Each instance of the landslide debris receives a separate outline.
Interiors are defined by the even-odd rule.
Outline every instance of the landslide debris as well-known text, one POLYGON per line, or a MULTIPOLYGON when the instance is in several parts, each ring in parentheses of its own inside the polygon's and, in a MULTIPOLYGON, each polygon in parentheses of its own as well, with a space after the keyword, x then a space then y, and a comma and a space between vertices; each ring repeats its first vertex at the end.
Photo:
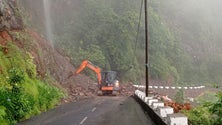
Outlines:
POLYGON ((126 84, 122 84, 121 87, 122 89, 120 95, 123 96, 129 96, 133 95, 136 89, 133 85, 132 83, 128 83, 126 84))

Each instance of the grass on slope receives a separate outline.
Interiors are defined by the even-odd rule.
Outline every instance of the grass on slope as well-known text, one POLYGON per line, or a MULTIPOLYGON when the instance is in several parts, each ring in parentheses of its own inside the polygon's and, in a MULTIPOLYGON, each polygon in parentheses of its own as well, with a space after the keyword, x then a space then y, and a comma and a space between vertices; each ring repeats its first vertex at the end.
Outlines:
POLYGON ((59 89, 41 81, 42 80, 38 80, 36 73, 36 66, 33 62, 33 58, 30 53, 24 50, 20 49, 11 42, 8 42, 7 49, 8 47, 8 53, 4 53, 0 46, 0 121, 1 125, 15 124, 19 121, 30 117, 41 112, 51 108, 57 104, 59 100, 63 95, 63 94, 59 89))

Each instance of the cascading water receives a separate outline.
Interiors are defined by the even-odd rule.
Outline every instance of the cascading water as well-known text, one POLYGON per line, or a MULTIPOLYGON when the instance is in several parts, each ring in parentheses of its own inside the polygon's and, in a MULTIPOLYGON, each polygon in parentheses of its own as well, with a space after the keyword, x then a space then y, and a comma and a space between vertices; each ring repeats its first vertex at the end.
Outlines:
MULTIPOLYGON (((52 47, 52 50, 48 51, 50 52, 52 56, 49 57, 55 66, 57 64, 58 66, 58 68, 59 66, 62 72, 65 68, 63 66, 59 65, 58 64, 56 61, 55 57, 53 56, 55 51, 54 46, 53 33, 52 26, 52 22, 53 24, 51 17, 51 0, 43 0, 44 9, 45 21, 46 36, 48 41, 49 41, 52 47)), ((63 73, 59 74, 53 74, 59 77, 59 81, 62 82, 64 81, 64 76, 65 78, 64 74, 66 73, 63 73)))
POLYGON ((53 47, 53 37, 52 26, 51 13, 50 12, 51 8, 50 10, 51 1, 50 3, 51 0, 43 0, 44 8, 45 21, 46 35, 47 39, 53 47))

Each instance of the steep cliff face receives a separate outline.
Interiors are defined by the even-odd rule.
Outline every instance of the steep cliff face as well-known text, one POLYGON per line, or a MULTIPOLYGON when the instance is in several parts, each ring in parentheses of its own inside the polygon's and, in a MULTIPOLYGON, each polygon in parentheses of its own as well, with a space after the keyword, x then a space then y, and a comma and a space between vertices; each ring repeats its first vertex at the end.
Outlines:
MULTIPOLYGON (((25 26, 23 22, 23 12, 20 11, 21 6, 18 5, 16 0, 0 0, 0 49, 5 53, 12 51, 7 47, 9 43, 15 45, 21 50, 30 53, 36 66, 37 77, 42 80, 59 85, 67 90, 69 94, 71 94, 76 85, 81 86, 84 90, 88 90, 90 80, 92 84, 93 82, 87 76, 81 75, 67 79, 68 75, 76 69, 71 65, 69 57, 65 56, 65 54, 61 51, 54 49, 44 37, 44 36, 35 31, 30 27, 25 26), (49 81, 48 79, 54 79, 49 81)), ((27 8, 26 13, 30 17, 36 17, 30 13, 27 8)), ((27 3, 20 3, 24 6, 26 5, 30 7, 31 3, 27 1, 27 3)), ((76 95, 80 95, 78 91, 76 95)), ((83 96, 88 95, 86 94, 82 94, 83 96)), ((39 19, 40 22, 43 19, 39 19)))
POLYGON ((4 47, 7 43, 8 42, 13 40, 8 32, 8 31, 13 30, 20 29, 20 31, 23 27, 23 22, 21 16, 17 7, 16 2, 15 0, 1 0, 0 3, 0 37, 0 45, 3 46, 2 49, 7 49, 4 47))
POLYGON ((21 15, 22 13, 19 9, 18 5, 16 0, 1 0, 0 3, 0 45, 4 48, 2 49, 6 49, 7 43, 11 42, 16 45, 21 49, 22 49, 31 53, 34 58, 34 61, 37 66, 37 71, 38 75, 42 78, 46 78, 46 75, 50 75, 54 78, 60 83, 62 83, 66 81, 65 79, 71 71, 74 71, 74 68, 69 61, 68 57, 63 56, 57 51, 40 35, 36 32, 34 31, 30 28, 24 28, 23 19, 21 15))
POLYGON ((13 30, 18 29, 22 29, 23 27, 23 23, 19 10, 17 6, 16 0, 1 0, 0 3, 0 29, 1 31, 5 29, 13 30))
POLYGON ((59 102, 63 94, 60 90, 55 87, 48 84, 41 79, 40 78, 36 71, 36 66, 33 60, 38 60, 37 58, 33 59, 32 49, 34 53, 37 53, 33 50, 41 50, 39 49, 33 49, 37 43, 34 43, 32 36, 28 30, 24 28, 24 26, 20 10, 19 10, 15 0, 0 0, 0 101, 0 123, 5 125, 10 124, 16 124, 16 122, 22 119, 31 117, 32 115, 37 114, 44 110, 51 108, 57 103, 59 102))

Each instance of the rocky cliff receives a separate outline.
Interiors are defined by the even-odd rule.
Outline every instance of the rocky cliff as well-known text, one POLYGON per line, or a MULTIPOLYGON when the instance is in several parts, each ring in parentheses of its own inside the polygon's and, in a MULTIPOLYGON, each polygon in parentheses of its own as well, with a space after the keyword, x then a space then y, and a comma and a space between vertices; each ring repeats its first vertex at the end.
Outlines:
MULTIPOLYGON (((34 62, 36 65, 37 77, 40 79, 61 87, 65 89, 71 97, 70 96, 69 101, 73 101, 73 98, 82 97, 92 96, 96 88, 95 82, 94 82, 84 75, 80 75, 75 77, 67 78, 75 69, 70 62, 69 57, 65 56, 65 54, 61 51, 54 49, 44 37, 44 36, 39 33, 35 31, 30 27, 25 26, 23 22, 24 18, 23 19, 24 12, 21 12, 18 5, 16 0, 0 0, 0 46, 1 50, 5 53, 12 51, 7 47, 9 43, 15 45, 22 51, 30 53, 33 58, 34 62)), ((26 10, 26 14, 28 13, 26 10)))
POLYGON ((18 29, 22 29, 23 27, 23 23, 21 15, 17 5, 16 0, 1 0, 0 3, 0 29, 1 31, 6 29, 13 30, 18 29))

